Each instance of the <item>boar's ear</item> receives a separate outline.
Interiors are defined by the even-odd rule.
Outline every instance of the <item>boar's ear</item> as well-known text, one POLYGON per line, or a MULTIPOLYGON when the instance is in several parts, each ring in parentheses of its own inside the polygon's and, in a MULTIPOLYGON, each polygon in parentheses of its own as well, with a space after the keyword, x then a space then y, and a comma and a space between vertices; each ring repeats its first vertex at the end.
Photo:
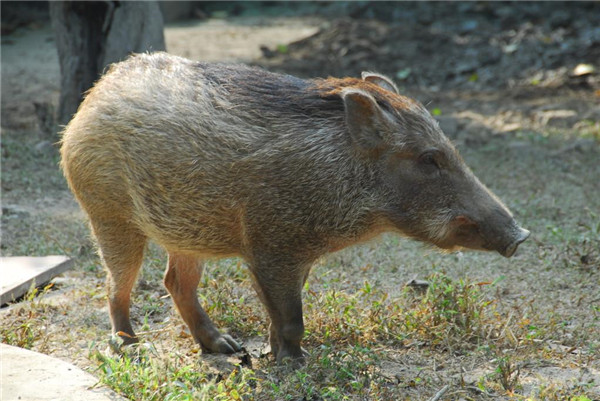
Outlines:
POLYGON ((361 76, 364 81, 373 83, 385 89, 394 93, 399 94, 399 90, 392 80, 382 75, 376 73, 368 72, 362 72, 361 76))
POLYGON ((386 124, 385 123, 386 118, 374 98, 366 92, 356 89, 347 89, 342 92, 342 96, 345 107, 345 118, 347 127, 354 144, 358 146, 361 151, 370 152, 376 151, 385 146, 383 135, 386 124))

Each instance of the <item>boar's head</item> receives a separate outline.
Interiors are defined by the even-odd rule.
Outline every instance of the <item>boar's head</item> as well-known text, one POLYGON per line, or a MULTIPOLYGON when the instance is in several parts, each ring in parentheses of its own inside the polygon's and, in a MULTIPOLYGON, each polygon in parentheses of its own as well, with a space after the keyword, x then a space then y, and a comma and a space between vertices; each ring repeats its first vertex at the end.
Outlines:
POLYGON ((384 205, 382 213, 393 229, 416 239, 427 242, 448 250, 464 248, 483 250, 494 250, 506 257, 513 256, 519 244, 528 238, 529 232, 518 225, 505 205, 488 189, 482 184, 465 163, 448 138, 444 135, 436 121, 421 104, 398 94, 395 85, 385 77, 374 74, 363 74, 362 85, 344 88, 340 94, 344 102, 346 125, 354 147, 363 158, 377 166, 380 195, 384 205))

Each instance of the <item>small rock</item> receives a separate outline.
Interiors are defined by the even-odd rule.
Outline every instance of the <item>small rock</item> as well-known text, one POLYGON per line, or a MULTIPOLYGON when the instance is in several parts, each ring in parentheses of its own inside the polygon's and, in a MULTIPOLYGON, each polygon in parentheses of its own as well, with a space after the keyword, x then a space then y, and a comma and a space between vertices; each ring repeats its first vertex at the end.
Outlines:
POLYGON ((589 75, 595 72, 595 68, 593 65, 589 64, 578 64, 574 69, 572 73, 573 76, 580 76, 589 75))
POLYGON ((519 45, 517 43, 513 43, 502 47, 502 51, 507 54, 511 54, 518 50, 519 45))
POLYGON ((417 278, 412 278, 414 279, 409 280, 405 285, 421 291, 425 291, 430 285, 428 281, 416 279, 417 278))
POLYGON ((412 71, 413 70, 409 67, 403 69, 398 71, 395 76, 396 76, 396 78, 400 80, 404 80, 408 78, 412 71))

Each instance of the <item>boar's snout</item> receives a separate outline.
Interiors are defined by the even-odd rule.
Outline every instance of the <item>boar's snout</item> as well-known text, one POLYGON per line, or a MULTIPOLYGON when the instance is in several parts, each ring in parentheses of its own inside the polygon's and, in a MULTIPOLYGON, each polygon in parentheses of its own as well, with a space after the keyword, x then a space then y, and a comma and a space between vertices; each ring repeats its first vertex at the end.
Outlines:
POLYGON ((523 242, 529 237, 530 233, 529 231, 518 226, 514 232, 513 241, 499 253, 508 258, 514 255, 519 245, 523 242))
POLYGON ((452 222, 454 229, 447 242, 435 245, 451 249, 456 246, 467 248, 491 251, 495 251, 508 258, 514 255, 519 245, 529 237, 530 233, 529 231, 520 227, 508 212, 501 209, 486 218, 476 219, 461 215, 453 219, 452 222))
POLYGON ((489 217, 483 221, 479 228, 480 232, 485 242, 483 246, 484 249, 496 251, 505 257, 509 258, 514 255, 519 245, 529 237, 530 233, 529 231, 520 227, 512 217, 506 213, 499 212, 493 218, 489 217))
POLYGON ((455 229, 457 244, 466 248, 496 251, 503 256, 508 258, 514 255, 519 245, 529 237, 530 232, 520 226, 506 206, 484 186, 480 184, 477 196, 471 196, 471 204, 457 217, 452 220, 455 229))
MULTIPOLYGON (((529 237, 530 232, 519 225, 515 220, 512 214, 506 206, 488 189, 475 177, 471 175, 472 191, 463 201, 465 218, 467 219, 459 219, 459 223, 466 227, 473 227, 477 232, 479 237, 482 241, 481 248, 492 251, 496 251, 503 256, 509 258, 514 255, 519 245, 529 237), (473 225, 467 224, 472 221, 473 225)), ((477 249, 477 242, 475 239, 470 247, 468 243, 467 248, 473 248, 477 249)))

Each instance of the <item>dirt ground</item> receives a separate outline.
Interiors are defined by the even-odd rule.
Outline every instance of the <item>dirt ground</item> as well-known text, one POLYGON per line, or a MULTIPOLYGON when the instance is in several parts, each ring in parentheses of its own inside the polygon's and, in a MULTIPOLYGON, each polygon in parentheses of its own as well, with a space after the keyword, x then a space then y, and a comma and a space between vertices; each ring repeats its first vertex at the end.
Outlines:
MULTIPOLYGON (((525 334, 501 350, 519 366, 518 384, 513 390, 479 386, 498 371, 498 354, 433 348, 415 343, 401 347, 380 344, 385 357, 375 367, 399 397, 425 400, 447 383, 453 386, 446 399, 570 399, 575 395, 600 400, 600 8, 597 3, 557 4, 453 3, 435 4, 405 3, 368 7, 362 1, 346 6, 336 4, 304 12, 286 9, 278 18, 220 12, 206 19, 168 25, 165 30, 167 49, 171 53, 198 60, 248 63, 304 77, 358 75, 365 70, 383 72, 396 80, 402 92, 423 102, 439 121, 480 179, 502 198, 532 235, 511 260, 480 253, 443 254, 409 241, 390 236, 328 256, 316 266, 309 281, 311 291, 356 291, 366 281, 392 298, 401 293, 407 281, 441 272, 455 279, 467 278, 475 283, 494 282, 484 295, 492 299, 505 332, 519 328, 525 334)), ((41 255, 63 253, 77 258, 77 268, 55 281, 53 289, 37 299, 30 299, 1 310, 2 340, 72 361, 81 368, 96 369, 89 350, 105 342, 110 330, 103 274, 82 214, 58 170, 56 138, 44 130, 48 114, 56 107, 59 91, 59 69, 51 28, 44 21, 30 24, 2 36, 1 117, 2 148, 2 255, 41 255)), ((165 253, 151 246, 134 296, 133 321, 149 335, 159 351, 176 349, 184 354, 193 346, 160 283, 165 253)), ((236 271, 236 282, 255 323, 254 333, 237 328, 242 341, 264 343, 265 317, 253 295, 247 279, 237 282, 245 274, 236 271)), ((215 262, 208 267, 202 286, 209 288, 225 268, 215 262)), ((255 354, 254 367, 264 365, 255 354)))

